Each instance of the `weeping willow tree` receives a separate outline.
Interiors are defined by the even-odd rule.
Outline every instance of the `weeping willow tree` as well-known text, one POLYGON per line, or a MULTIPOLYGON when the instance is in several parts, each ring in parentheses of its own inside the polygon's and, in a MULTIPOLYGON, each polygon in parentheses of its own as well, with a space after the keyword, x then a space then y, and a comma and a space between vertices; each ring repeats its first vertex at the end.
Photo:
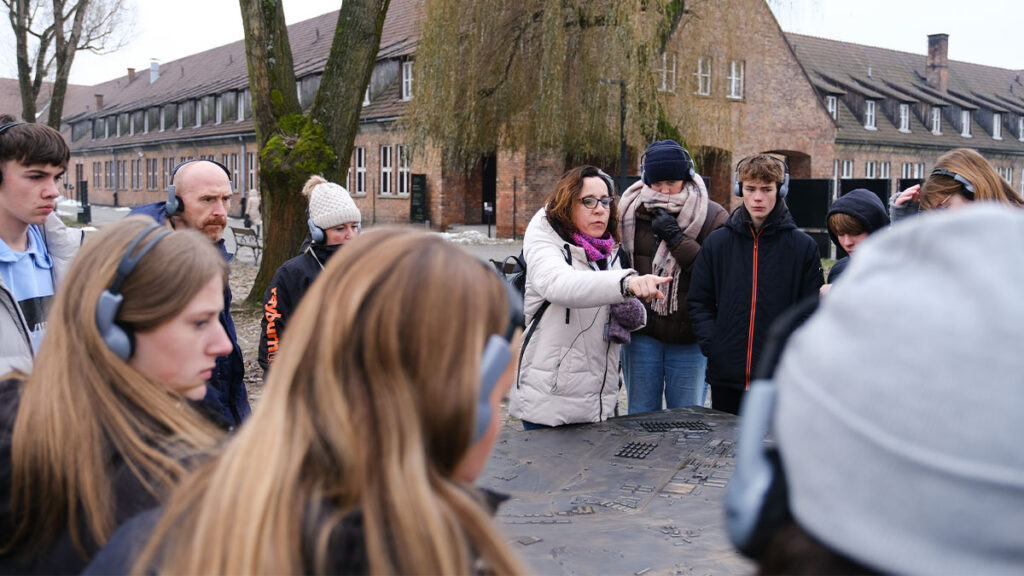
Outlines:
POLYGON ((467 167, 499 148, 540 150, 562 154, 570 160, 595 158, 616 159, 619 153, 620 89, 625 88, 626 139, 647 142, 659 134, 659 106, 651 65, 686 11, 684 1, 628 0, 590 0, 571 2, 564 0, 425 0, 425 13, 416 59, 418 86, 406 123, 415 143, 438 146, 448 165, 467 167))

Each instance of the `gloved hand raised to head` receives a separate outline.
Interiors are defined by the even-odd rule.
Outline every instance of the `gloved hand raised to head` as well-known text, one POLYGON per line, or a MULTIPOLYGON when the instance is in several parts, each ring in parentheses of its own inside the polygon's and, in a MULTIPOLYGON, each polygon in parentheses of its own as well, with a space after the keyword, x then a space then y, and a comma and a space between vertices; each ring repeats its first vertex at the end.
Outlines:
POLYGON ((674 246, 683 240, 684 235, 678 224, 676 217, 660 208, 654 211, 654 216, 651 221, 652 229, 655 235, 669 246, 674 246))

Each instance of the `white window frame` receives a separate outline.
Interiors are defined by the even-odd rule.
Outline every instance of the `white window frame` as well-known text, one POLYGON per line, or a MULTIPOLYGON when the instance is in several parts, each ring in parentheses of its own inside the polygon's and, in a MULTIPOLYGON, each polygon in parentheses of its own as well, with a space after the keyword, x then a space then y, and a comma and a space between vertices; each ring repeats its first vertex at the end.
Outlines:
POLYGON ((220 95, 217 95, 215 101, 215 124, 221 124, 222 122, 223 109, 222 98, 220 95))
POLYGON ((942 111, 940 107, 932 107, 932 133, 936 135, 941 135, 941 125, 942 111))
POLYGON ((657 78, 658 88, 656 89, 660 92, 667 92, 674 93, 676 89, 676 55, 672 53, 672 64, 669 68, 667 59, 668 53, 662 51, 661 58, 661 68, 655 69, 654 72, 657 78))
POLYGON ((380 186, 379 191, 379 195, 391 195, 394 193, 393 188, 393 156, 392 158, 393 148, 391 145, 381 145, 379 149, 379 156, 380 170, 379 174, 380 178, 379 182, 380 186))
POLYGON ((184 107, 180 102, 177 107, 177 130, 181 130, 183 127, 183 121, 184 107))
POLYGON ((1002 140, 1001 133, 1001 113, 993 113, 992 134, 993 139, 998 140, 1002 140))
POLYGON ((901 179, 907 179, 911 178, 913 168, 911 163, 905 162, 901 164, 901 179))
POLYGON ((396 156, 397 154, 397 195, 405 195, 409 194, 411 184, 410 179, 409 150, 405 145, 397 145, 396 156))
POLYGON ((885 161, 880 163, 879 170, 879 178, 886 179, 890 179, 890 169, 891 165, 889 161, 885 161))
POLYGON ((925 163, 913 163, 913 178, 918 179, 923 179, 925 176, 925 163))
POLYGON ((254 190, 256 187, 256 163, 255 154, 251 152, 246 152, 247 183, 246 190, 254 190))
POLYGON ((969 110, 961 110, 961 121, 962 127, 960 136, 967 138, 973 137, 971 135, 971 115, 969 110))
POLYGON ((1011 186, 1013 185, 1014 170, 1012 166, 1006 167, 1004 177, 1011 186))
POLYGON ((909 104, 901 103, 899 106, 899 118, 900 124, 899 131, 901 132, 910 133, 910 109, 909 104))
POLYGON ((730 61, 728 81, 728 87, 727 98, 732 99, 739 100, 744 98, 744 73, 745 63, 741 60, 730 61))
POLYGON ((361 146, 357 146, 354 151, 355 157, 355 170, 356 174, 355 183, 355 189, 357 194, 366 194, 366 161, 365 148, 361 146))
POLYGON ((413 98, 413 61, 407 60, 402 63, 402 77, 401 100, 408 101, 413 98))
POLYGON ((833 95, 827 95, 826 98, 826 107, 829 114, 832 119, 837 119, 838 103, 838 98, 833 95))
POLYGON ((876 168, 877 164, 876 161, 865 161, 865 178, 870 179, 874 179, 876 176, 876 168))
POLYGON ((194 115, 195 113, 195 122, 194 127, 198 128, 202 126, 202 115, 204 107, 200 98, 195 101, 194 115))
POLYGON ((872 100, 867 100, 865 108, 865 121, 864 128, 870 130, 877 130, 876 121, 876 103, 872 100))
POLYGON ((842 160, 842 166, 841 179, 848 179, 853 177, 854 164, 853 160, 842 160))
POLYGON ((251 101, 246 97, 250 94, 248 90, 244 90, 239 92, 236 100, 237 104, 236 117, 236 122, 242 122, 245 118, 245 109, 246 101, 249 100, 251 107, 251 101))
POLYGON ((698 95, 707 96, 711 96, 711 58, 707 57, 702 57, 698 59, 697 71, 694 74, 697 80, 697 88, 694 93, 698 95))
POLYGON ((1024 141, 1024 114, 1018 118, 1018 141, 1024 141))
POLYGON ((362 104, 363 106, 367 106, 370 105, 371 101, 370 96, 370 88, 368 85, 364 94, 364 98, 362 104))

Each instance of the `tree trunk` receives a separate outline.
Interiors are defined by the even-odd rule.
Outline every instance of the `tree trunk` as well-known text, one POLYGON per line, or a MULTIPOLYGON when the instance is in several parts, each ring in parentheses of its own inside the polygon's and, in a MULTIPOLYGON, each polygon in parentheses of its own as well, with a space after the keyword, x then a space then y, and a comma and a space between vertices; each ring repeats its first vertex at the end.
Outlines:
POLYGON ((311 115, 314 121, 323 126, 325 139, 336 154, 336 160, 325 172, 324 177, 333 182, 344 182, 346 178, 366 87, 370 81, 390 0, 367 0, 344 3, 340 11, 330 52, 319 88, 315 98, 311 115))
POLYGON ((79 41, 81 37, 86 14, 89 9, 90 0, 80 0, 74 7, 72 26, 69 37, 64 34, 64 14, 65 0, 53 0, 54 24, 54 55, 56 66, 56 73, 51 92, 47 124, 58 131, 61 129, 61 121, 70 70, 77 51, 79 41))
POLYGON ((34 122, 36 114, 36 98, 39 90, 33 90, 32 67, 29 62, 28 35, 30 24, 29 14, 31 7, 29 0, 11 0, 3 2, 8 6, 8 16, 16 42, 16 58, 20 93, 22 104, 22 118, 28 122, 34 122))

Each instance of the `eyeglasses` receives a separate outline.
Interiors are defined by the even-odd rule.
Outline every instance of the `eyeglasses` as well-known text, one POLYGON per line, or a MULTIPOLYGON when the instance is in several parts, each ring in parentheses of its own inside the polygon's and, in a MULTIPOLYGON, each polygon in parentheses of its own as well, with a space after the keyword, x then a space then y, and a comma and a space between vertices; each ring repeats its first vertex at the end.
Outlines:
POLYGON ((614 201, 614 198, 610 196, 604 196, 600 198, 593 196, 586 196, 580 199, 585 207, 592 210, 596 208, 599 202, 607 210, 614 201))

